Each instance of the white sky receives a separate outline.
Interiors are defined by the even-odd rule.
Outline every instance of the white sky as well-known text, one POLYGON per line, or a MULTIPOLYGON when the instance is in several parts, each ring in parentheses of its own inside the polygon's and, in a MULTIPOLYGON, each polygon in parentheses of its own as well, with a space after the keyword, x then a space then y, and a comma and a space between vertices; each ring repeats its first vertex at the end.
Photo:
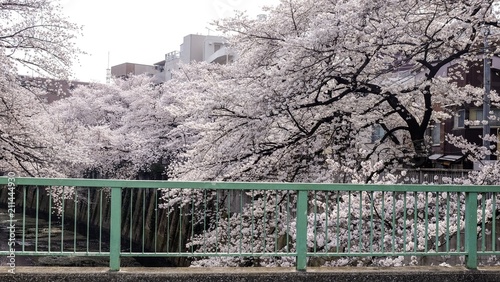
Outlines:
POLYGON ((64 8, 64 13, 73 22, 84 26, 83 35, 77 42, 79 48, 88 53, 88 55, 83 55, 73 69, 76 79, 82 81, 90 81, 105 82, 109 51, 110 55, 110 66, 127 62, 145 64, 153 64, 164 59, 165 52, 178 51, 184 36, 190 34, 217 34, 213 31, 208 31, 207 27, 213 29, 209 23, 215 19, 227 17, 233 15, 235 10, 247 11, 249 15, 255 16, 261 13, 261 6, 278 4, 278 0, 180 0, 176 1, 168 0, 59 0, 64 8))

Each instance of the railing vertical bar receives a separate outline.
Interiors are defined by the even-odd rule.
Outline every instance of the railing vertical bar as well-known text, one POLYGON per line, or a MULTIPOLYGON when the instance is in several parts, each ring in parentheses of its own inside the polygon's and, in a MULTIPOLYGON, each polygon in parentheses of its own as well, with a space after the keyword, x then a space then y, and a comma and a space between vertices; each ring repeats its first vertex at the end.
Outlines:
POLYGON ((111 187, 111 196, 110 235, 110 261, 109 263, 110 271, 119 271, 120 269, 121 238, 121 223, 122 201, 122 188, 118 187, 111 187))
MULTIPOLYGON (((191 200, 191 228, 190 241, 193 242, 194 234, 195 215, 195 208, 194 201, 194 197, 192 197, 191 200)), ((194 253, 194 244, 191 244, 191 253, 194 253)), ((229 244, 227 245, 229 246, 229 244)), ((229 247, 228 248, 229 251, 229 247)))
POLYGON ((262 250, 260 251, 265 252, 266 250, 266 242, 267 232, 266 227, 267 209, 267 193, 265 189, 263 192, 263 206, 263 239, 262 250))
POLYGON ((359 252, 363 252, 362 240, 363 234, 362 232, 364 228, 363 227, 363 200, 364 202, 363 195, 363 191, 359 191, 359 224, 358 228, 359 244, 359 252))
POLYGON ((370 251, 372 254, 374 250, 373 248, 374 230, 374 205, 375 201, 374 196, 374 191, 371 191, 371 199, 372 199, 370 207, 370 251))
POLYGON ((78 199, 78 188, 76 187, 74 187, 74 206, 73 229, 73 252, 76 252, 77 250, 77 223, 78 217, 77 218, 78 199))
POLYGON ((297 221, 296 228, 297 240, 296 244, 297 248, 296 269, 299 271, 305 271, 307 262, 307 217, 308 191, 300 190, 298 191, 297 208, 297 221))
POLYGON ((418 227, 418 199, 419 199, 417 190, 416 192, 415 190, 413 194, 414 196, 414 212, 413 227, 414 232, 413 234, 414 240, 413 247, 414 245, 413 251, 416 252, 418 251, 418 227))
MULTIPOLYGON (((275 220, 274 227, 275 243, 274 253, 278 252, 278 225, 279 221, 278 198, 278 191, 276 191, 275 202, 275 220)), ((281 190, 280 192, 282 192, 281 190)))
MULTIPOLYGON (((168 205, 167 218, 167 230, 166 247, 168 254, 170 251, 170 242, 172 238, 171 234, 170 233, 170 214, 175 211, 174 207, 170 205, 168 205)), ((206 231, 205 227, 203 231, 205 234, 205 229, 206 231)), ((204 247, 205 249, 205 244, 204 247)), ((204 218, 206 218, 205 216, 204 218)), ((205 207, 206 209, 206 206, 205 207)))
MULTIPOLYGON (((61 246, 60 250, 62 254, 64 247, 64 231, 65 209, 65 199, 66 195, 65 190, 65 186, 62 186, 62 199, 61 218, 61 246)), ((24 242, 23 244, 23 249, 24 247, 24 242)), ((23 232, 24 234, 24 231, 23 232)))
POLYGON ((250 238, 251 246, 251 253, 254 253, 254 199, 255 201, 254 194, 254 190, 251 190, 251 240, 250 238))
POLYGON ((407 252, 407 192, 405 192, 407 191, 403 192, 403 252, 407 252))
POLYGON ((40 189, 37 185, 36 190, 36 207, 35 224, 35 252, 38 252, 38 238, 39 240, 38 231, 39 227, 38 223, 39 213, 39 189, 40 189))
POLYGON ((240 219, 239 242, 239 252, 241 255, 242 251, 243 233, 242 234, 243 226, 243 190, 240 190, 240 219))
POLYGON ((436 207, 435 216, 436 223, 435 221, 436 226, 435 245, 435 251, 438 252, 439 252, 439 218, 439 205, 440 207, 439 198, 439 194, 440 193, 436 192, 436 202, 435 209, 436 207))
MULTIPOLYGON (((229 190, 228 192, 229 196, 226 198, 227 202, 227 224, 228 228, 226 240, 228 242, 230 242, 231 238, 231 201, 233 198, 233 190, 229 190)), ((227 253, 231 252, 230 251, 230 244, 227 244, 227 253)), ((194 233, 194 230, 193 231, 194 233)))
POLYGON ((396 222, 396 208, 395 210, 397 200, 396 193, 394 192, 391 194, 393 195, 392 200, 392 234, 391 238, 392 242, 392 251, 394 254, 395 250, 395 240, 396 222))
POLYGON ((486 249, 485 231, 486 227, 486 207, 485 209, 487 197, 487 193, 481 193, 481 211, 482 209, 481 216, 481 251, 483 251, 483 253, 486 249))
POLYGON ((347 246, 347 253, 351 253, 351 191, 349 191, 348 194, 348 210, 347 229, 348 235, 347 246))
POLYGON ((215 229, 215 253, 218 253, 219 251, 218 243, 219 241, 218 233, 219 229, 219 207, 220 203, 218 202, 220 201, 219 194, 219 190, 216 190, 216 208, 215 229))
POLYGON ((135 190, 136 189, 128 189, 129 192, 130 190, 130 195, 129 214, 129 253, 132 253, 133 251, 133 235, 132 237, 133 231, 133 194, 135 190))
POLYGON ((145 217, 146 209, 146 193, 148 189, 142 189, 142 228, 142 253, 146 252, 145 251, 145 231, 146 233, 145 227, 146 227, 145 223, 146 219, 145 217))
POLYGON ((313 241, 313 252, 316 253, 317 251, 317 212, 317 192, 318 191, 314 190, 314 210, 313 208, 314 215, 313 232, 314 236, 313 241))
POLYGON ((492 246, 491 250, 494 251, 496 251, 496 213, 496 207, 497 193, 495 192, 493 193, 492 194, 492 225, 491 238, 492 246))
POLYGON ((340 193, 341 192, 337 191, 336 202, 336 208, 337 206, 336 215, 336 236, 335 236, 337 240, 336 241, 336 251, 338 254, 340 247, 340 193))
POLYGON ((153 190, 155 191, 154 195, 155 199, 154 208, 155 214, 154 225, 155 223, 154 230, 154 250, 155 254, 157 252, 157 248, 158 242, 157 243, 158 231, 158 220, 159 222, 158 215, 158 189, 153 190))
POLYGON ((330 194, 327 192, 325 192, 325 231, 324 246, 325 244, 324 251, 327 252, 328 252, 329 248, 328 243, 330 240, 329 241, 328 231, 329 227, 328 220, 330 211, 329 206, 329 200, 330 194))
POLYGON ((102 238, 103 220, 103 188, 99 189, 99 253, 103 252, 102 251, 102 238))
POLYGON ((424 252, 427 252, 428 250, 428 240, 431 238, 428 238, 428 234, 429 225, 428 227, 429 222, 428 219, 429 211, 428 200, 428 196, 429 192, 425 192, 425 201, 424 222, 425 228, 424 226, 425 241, 424 252))
POLYGON ((486 219, 486 201, 488 200, 487 197, 488 194, 486 193, 481 193, 481 251, 483 251, 483 253, 486 249, 486 219))
POLYGON ((446 194, 446 252, 449 253, 450 251, 450 245, 449 247, 450 239, 450 231, 449 233, 450 225, 450 196, 449 192, 445 192, 446 194))
POLYGON ((381 212, 381 251, 382 253, 385 252, 385 191, 382 191, 382 195, 381 212))
POLYGON ((290 190, 289 190, 285 193, 287 193, 287 202, 286 206, 287 210, 286 227, 287 231, 286 236, 286 249, 288 254, 290 251, 289 237, 290 231, 290 190))
POLYGON ((466 258, 466 267, 470 269, 476 269, 477 267, 477 204, 478 206, 477 197, 478 196, 477 192, 466 192, 465 195, 466 200, 465 213, 465 249, 467 253, 466 258))
POLYGON ((90 208, 91 200, 90 193, 90 189, 88 186, 87 191, 87 219, 86 242, 86 249, 87 253, 89 252, 90 248, 90 208))
POLYGON ((25 250, 26 240, 25 242, 26 232, 26 211, 27 199, 26 201, 27 195, 27 187, 25 186, 23 186, 23 214, 22 233, 22 249, 23 253, 25 250))
POLYGON ((219 209, 220 203, 219 190, 215 190, 215 234, 215 253, 219 253, 219 240, 220 242, 219 235, 219 224, 220 218, 219 213, 220 213, 219 209))
POLYGON ((203 240, 204 252, 206 252, 207 251, 206 246, 207 248, 206 241, 207 225, 206 227, 207 221, 206 222, 207 217, 207 189, 204 189, 203 192, 204 203, 204 207, 203 226, 203 240))
POLYGON ((52 192, 53 186, 49 186, 49 200, 48 219, 48 239, 47 237, 48 243, 48 251, 50 254, 51 250, 51 237, 52 225, 51 227, 52 221, 52 192))
POLYGON ((462 211, 461 208, 461 199, 462 193, 457 192, 457 233, 457 245, 456 247, 457 251, 461 251, 461 228, 462 211))
MULTIPOLYGON (((181 204, 179 207, 179 228, 178 230, 179 234, 183 234, 182 231, 182 226, 183 212, 181 204)), ((182 236, 179 236, 178 241, 178 252, 182 252, 182 236)), ((218 251, 216 246, 216 252, 218 251)))

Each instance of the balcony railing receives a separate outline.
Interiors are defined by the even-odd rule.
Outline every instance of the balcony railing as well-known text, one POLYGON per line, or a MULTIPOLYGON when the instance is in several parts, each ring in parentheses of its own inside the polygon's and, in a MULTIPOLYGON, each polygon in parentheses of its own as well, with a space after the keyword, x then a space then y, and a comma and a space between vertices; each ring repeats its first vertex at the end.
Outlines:
MULTIPOLYGON (((342 260, 365 259, 380 260, 386 258, 403 257, 407 258, 440 256, 464 258, 467 268, 477 269, 478 256, 500 256, 500 248, 497 243, 496 212, 500 203, 500 186, 402 185, 323 184, 297 183, 180 182, 164 181, 26 178, 0 177, 1 196, 15 223, 14 242, 15 256, 88 256, 109 257, 109 267, 112 272, 120 269, 120 259, 124 257, 185 257, 195 261, 215 259, 226 260, 256 258, 262 263, 286 265, 287 258, 299 270, 306 270, 306 266, 320 263, 333 265, 342 260), (26 219, 31 210, 36 220, 34 230, 26 226, 26 219), (48 221, 43 228, 39 223, 39 218, 48 221), (99 242, 92 245, 91 239, 99 242)), ((12 250, 0 251, 0 255, 8 256, 12 250)))

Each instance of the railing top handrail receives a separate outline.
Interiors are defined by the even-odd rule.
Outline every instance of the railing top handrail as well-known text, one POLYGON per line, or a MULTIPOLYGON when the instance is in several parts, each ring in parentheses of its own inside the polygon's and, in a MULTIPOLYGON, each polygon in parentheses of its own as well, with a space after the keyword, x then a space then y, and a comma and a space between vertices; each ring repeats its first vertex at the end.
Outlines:
POLYGON ((176 181, 154 180, 128 180, 106 179, 57 178, 15 177, 16 178, 0 177, 0 185, 5 185, 11 182, 17 185, 34 186, 60 186, 93 187, 128 188, 172 188, 195 189, 245 190, 290 190, 343 191, 371 191, 418 192, 500 192, 500 185, 447 185, 437 184, 433 185, 411 184, 361 184, 339 183, 306 183, 262 182, 220 182, 198 181, 176 181))

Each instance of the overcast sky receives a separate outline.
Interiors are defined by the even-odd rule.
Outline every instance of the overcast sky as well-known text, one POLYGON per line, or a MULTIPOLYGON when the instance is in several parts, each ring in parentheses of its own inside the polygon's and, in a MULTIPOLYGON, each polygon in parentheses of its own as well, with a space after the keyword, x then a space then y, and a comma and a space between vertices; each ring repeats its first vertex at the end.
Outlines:
POLYGON ((178 51, 184 36, 190 34, 216 34, 208 29, 212 20, 230 16, 237 10, 248 11, 248 15, 255 16, 261 13, 261 7, 265 5, 275 5, 279 0, 180 0, 176 1, 166 0, 136 0, 132 1, 122 0, 61 0, 66 15, 74 22, 84 26, 84 36, 78 40, 78 46, 89 54, 81 57, 78 66, 74 67, 75 79, 82 81, 92 81, 105 82, 109 51, 111 66, 127 62, 145 64, 153 64, 164 59, 165 52, 178 51))

